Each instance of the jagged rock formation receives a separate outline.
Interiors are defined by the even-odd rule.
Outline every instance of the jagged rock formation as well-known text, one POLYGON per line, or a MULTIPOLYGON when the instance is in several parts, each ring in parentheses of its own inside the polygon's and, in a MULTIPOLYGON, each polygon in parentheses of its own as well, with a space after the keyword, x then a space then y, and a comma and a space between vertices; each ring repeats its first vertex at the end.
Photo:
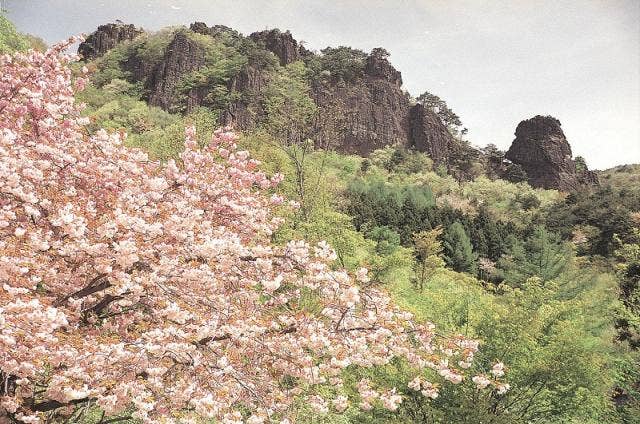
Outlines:
POLYGON ((97 30, 86 38, 86 40, 79 45, 78 52, 85 60, 92 60, 103 55, 108 51, 120 43, 127 40, 131 40, 135 38, 144 31, 131 24, 115 23, 108 24, 99 26, 97 30))
POLYGON ((316 124, 318 131, 317 141, 320 146, 332 148, 346 152, 365 156, 377 149, 389 145, 410 146, 409 129, 410 98, 401 90, 402 83, 401 74, 393 68, 386 58, 373 54, 367 58, 363 76, 353 81, 322 81, 312 87, 313 97, 320 110, 319 118, 316 124))
MULTIPOLYGON (((438 164, 446 164, 451 170, 464 154, 464 146, 454 139, 436 113, 420 104, 415 104, 402 87, 402 75, 388 60, 388 52, 381 48, 373 49, 370 54, 347 48, 333 49, 330 65, 323 69, 323 57, 307 50, 295 40, 289 31, 271 30, 256 32, 247 37, 224 25, 208 26, 201 22, 194 22, 190 27, 168 32, 159 49, 151 37, 135 40, 143 31, 134 26, 121 23, 102 25, 80 45, 79 52, 87 61, 100 57, 124 41, 134 40, 119 63, 129 82, 141 85, 143 96, 148 102, 165 110, 189 112, 200 106, 212 107, 219 112, 220 123, 243 129, 253 129, 265 118, 264 93, 279 68, 303 60, 309 69, 316 69, 315 77, 309 81, 309 95, 316 105, 318 112, 307 136, 313 139, 318 147, 335 149, 342 152, 366 156, 375 150, 387 146, 403 146, 425 152, 438 164), (227 60, 225 48, 230 48, 243 58, 240 66, 222 77, 217 72, 216 61, 227 60), (211 56, 210 49, 223 44, 223 56, 211 56), (152 60, 138 52, 153 50, 152 60), (210 44, 203 35, 215 39, 210 44)), ((514 142, 505 156, 508 161, 494 165, 496 175, 513 180, 525 178, 535 187, 569 190, 598 183, 597 175, 572 159, 571 149, 557 118, 537 116, 519 123, 514 142)))
POLYGON ((249 129, 253 128, 262 115, 261 105, 256 100, 261 92, 265 89, 269 81, 269 75, 263 71, 258 67, 249 64, 243 67, 237 75, 230 79, 227 88, 232 95, 239 98, 228 105, 221 114, 220 121, 222 125, 230 125, 242 129, 249 129))
POLYGON ((204 22, 195 22, 190 25, 190 28, 193 32, 214 37, 215 37, 223 33, 230 33, 237 36, 241 35, 231 28, 223 25, 215 25, 209 28, 204 22))
POLYGON ((401 73, 395 69, 387 59, 388 54, 384 49, 378 48, 373 50, 366 60, 365 71, 365 75, 382 80, 386 81, 400 89, 402 85, 402 80, 401 73))
MULTIPOLYGON (((402 88, 402 76, 387 59, 388 54, 384 49, 376 48, 368 56, 363 53, 362 66, 356 76, 346 80, 339 78, 319 78, 310 83, 310 96, 318 107, 317 117, 312 126, 313 138, 318 146, 366 156, 375 150, 389 145, 404 146, 426 152, 437 162, 445 164, 456 142, 433 112, 413 103, 410 97, 402 88)), ((220 25, 210 27, 197 21, 187 30, 177 30, 154 63, 140 57, 133 48, 121 63, 132 83, 140 83, 144 88, 144 96, 151 104, 170 111, 190 111, 202 105, 206 106, 210 86, 183 87, 184 77, 206 65, 206 51, 188 31, 216 38, 223 33, 229 36, 247 49, 256 49, 273 53, 282 67, 300 60, 307 61, 319 57, 301 46, 288 31, 271 30, 256 32, 246 37, 227 27, 220 25)), ((226 83, 228 102, 220 111, 220 123, 234 125, 241 129, 250 129, 257 125, 264 113, 260 96, 269 83, 274 71, 259 58, 254 61, 249 54, 248 61, 226 83)), ((141 32, 131 25, 111 24, 101 26, 80 48, 88 59, 101 55, 121 41, 135 38, 141 32)))
POLYGON ((260 46, 272 52, 279 58, 281 67, 301 59, 304 56, 310 53, 302 46, 300 46, 289 31, 284 32, 284 33, 277 29, 275 29, 252 33, 249 37, 260 46))
POLYGON ((425 152, 437 163, 446 163, 456 149, 457 145, 446 127, 434 112, 426 108, 421 104, 417 104, 410 109, 410 138, 413 146, 416 150, 425 152))
POLYGON ((516 137, 506 154, 507 159, 523 168, 531 185, 537 187, 567 191, 578 189, 581 185, 598 183, 597 175, 592 171, 586 169, 580 170, 576 168, 576 163, 572 158, 571 148, 561 128, 560 121, 550 116, 539 116, 520 122, 515 131, 516 137))
MULTIPOLYGON (((164 58, 154 70, 147 83, 150 88, 149 103, 167 110, 174 109, 178 100, 175 95, 176 88, 182 76, 203 66, 205 62, 205 50, 196 42, 192 40, 179 30, 165 51, 164 58)), ((205 94, 205 90, 201 88, 193 88, 186 95, 186 107, 188 111, 200 105, 205 94)))

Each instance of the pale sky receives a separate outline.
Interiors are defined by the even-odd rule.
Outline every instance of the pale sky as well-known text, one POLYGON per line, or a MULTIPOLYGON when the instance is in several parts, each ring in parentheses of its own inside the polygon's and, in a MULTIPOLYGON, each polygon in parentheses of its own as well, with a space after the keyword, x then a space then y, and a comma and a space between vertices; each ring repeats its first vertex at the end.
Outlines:
POLYGON ((601 169, 625 163, 640 163, 640 0, 501 0, 345 1, 145 0, 4 0, 2 4, 19 30, 40 36, 50 43, 74 34, 91 32, 100 24, 118 19, 151 30, 199 21, 230 26, 245 34, 268 28, 288 29, 310 49, 345 45, 369 51, 373 47, 384 46, 391 54, 390 60, 402 74, 405 87, 414 97, 427 90, 444 98, 469 129, 469 139, 478 146, 494 143, 505 150, 510 145, 517 122, 537 114, 552 115, 560 120, 575 155, 583 155, 590 167, 601 169))

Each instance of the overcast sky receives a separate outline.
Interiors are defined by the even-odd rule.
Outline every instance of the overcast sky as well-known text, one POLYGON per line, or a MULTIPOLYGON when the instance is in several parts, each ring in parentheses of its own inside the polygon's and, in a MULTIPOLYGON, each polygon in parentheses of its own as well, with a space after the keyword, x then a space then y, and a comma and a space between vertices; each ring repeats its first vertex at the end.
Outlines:
POLYGON ((74 34, 92 32, 98 25, 117 19, 153 30, 169 25, 188 24, 194 21, 228 25, 245 34, 268 28, 288 29, 311 49, 345 45, 368 50, 381 45, 391 52, 391 62, 402 72, 405 87, 414 97, 427 90, 444 98, 469 129, 469 139, 476 145, 496 144, 505 150, 510 145, 516 125, 521 120, 539 114, 551 114, 560 120, 575 155, 583 155, 590 166, 601 169, 624 163, 640 163, 640 0, 494 0, 352 1, 136 0, 0 0, 19 30, 40 36, 50 43, 74 34))

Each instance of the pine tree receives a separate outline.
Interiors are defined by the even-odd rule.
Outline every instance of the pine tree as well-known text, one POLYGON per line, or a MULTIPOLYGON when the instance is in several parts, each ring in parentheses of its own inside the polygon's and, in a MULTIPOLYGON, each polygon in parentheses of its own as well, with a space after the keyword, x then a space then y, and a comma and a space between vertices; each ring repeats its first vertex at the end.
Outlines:
POLYGON ((477 255, 474 253, 471 241, 462 224, 458 220, 448 227, 444 239, 445 259, 447 264, 455 270, 461 272, 466 272, 472 274, 477 273, 477 255))
POLYGON ((531 277, 539 277, 543 283, 554 279, 564 271, 571 257, 571 251, 559 238, 556 234, 550 232, 541 226, 537 226, 530 237, 524 243, 512 237, 507 254, 500 259, 499 264, 504 280, 513 285, 520 285, 531 277))

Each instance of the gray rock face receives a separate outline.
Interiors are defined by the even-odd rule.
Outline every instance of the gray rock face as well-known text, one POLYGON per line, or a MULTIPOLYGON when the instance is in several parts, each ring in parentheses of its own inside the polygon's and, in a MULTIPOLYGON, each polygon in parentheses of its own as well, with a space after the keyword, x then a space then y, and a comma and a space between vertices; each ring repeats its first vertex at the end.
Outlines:
POLYGON ((221 119, 221 124, 226 125, 230 125, 242 129, 252 129, 264 114, 259 100, 260 94, 266 87, 269 81, 269 74, 251 65, 247 65, 233 78, 229 81, 228 88, 231 94, 240 98, 233 102, 222 112, 221 119))
POLYGON ((258 45, 272 52, 279 58, 281 67, 296 61, 309 52, 301 46, 297 42, 289 31, 284 32, 284 33, 277 29, 275 29, 252 33, 249 37, 258 45))
POLYGON ((188 92, 185 99, 177 99, 175 95, 177 85, 184 75, 203 66, 205 62, 205 50, 179 30, 165 51, 164 58, 154 70, 147 83, 150 88, 149 103, 167 110, 171 110, 177 106, 177 102, 182 101, 188 112, 201 104, 203 99, 206 94, 206 90, 200 89, 193 89, 188 92))
POLYGON ((515 131, 516 137, 506 155, 508 160, 521 166, 527 174, 528 180, 532 186, 565 191, 574 190, 585 184, 597 184, 597 175, 591 171, 586 170, 578 171, 575 162, 572 158, 571 148, 561 128, 560 121, 550 116, 539 116, 520 122, 515 131))
POLYGON ((389 145, 402 146, 409 146, 409 114, 410 100, 395 83, 376 77, 365 75, 362 79, 352 83, 320 84, 312 88, 312 94, 319 109, 319 116, 316 125, 318 146, 329 148, 348 153, 366 156, 375 150, 389 145))
POLYGON ((417 104, 410 109, 410 136, 412 145, 416 150, 425 152, 437 163, 446 163, 457 145, 451 134, 449 132, 446 127, 434 112, 426 108, 421 104, 417 104))
POLYGON ((437 162, 443 162, 455 142, 446 128, 434 113, 426 110, 420 105, 413 106, 409 97, 402 89, 402 75, 391 64, 384 55, 375 49, 367 58, 363 77, 347 83, 341 82, 319 84, 312 87, 313 97, 320 110, 317 126, 317 144, 324 148, 331 148, 344 152, 366 156, 375 150, 387 146, 403 146, 425 152, 437 162))
MULTIPOLYGON (((313 137, 319 147, 335 149, 347 153, 367 155, 375 150, 389 145, 410 147, 426 152, 439 162, 446 162, 446 156, 455 142, 437 116, 421 106, 413 106, 408 94, 402 90, 402 76, 387 59, 388 53, 382 49, 374 49, 366 59, 362 74, 351 81, 322 80, 312 83, 310 95, 318 106, 318 115, 313 125, 313 137)), ((170 111, 190 111, 204 104, 208 93, 208 87, 193 88, 187 92, 177 89, 186 74, 205 66, 206 51, 183 30, 177 30, 160 60, 152 64, 133 53, 121 65, 129 74, 133 82, 143 82, 148 103, 170 111)), ((227 88, 233 100, 221 113, 220 122, 243 130, 254 128, 263 116, 261 94, 268 85, 272 73, 262 65, 250 62, 228 81, 227 88)), ((288 31, 269 30, 251 34, 249 38, 257 45, 277 56, 282 67, 313 54, 302 47, 288 31)), ((87 39, 93 41, 80 49, 88 52, 95 48, 102 54, 122 41, 134 36, 135 27, 118 24, 109 24, 101 27, 87 39), (116 34, 105 38, 105 34, 116 34)), ((242 40, 244 36, 221 24, 211 27, 197 21, 189 27, 195 33, 216 37, 223 33, 242 40)))
POLYGON ((317 134, 316 143, 321 147, 334 149, 348 153, 366 156, 376 149, 389 145, 406 145, 408 138, 407 130, 408 126, 407 114, 409 103, 397 84, 397 75, 390 72, 388 61, 384 58, 377 59, 367 58, 368 71, 360 77, 348 82, 331 80, 318 82, 312 88, 312 95, 319 109, 319 116, 315 125, 317 134), (391 81, 387 78, 392 75, 391 81))
POLYGON ((103 55, 109 50, 113 48, 120 43, 127 40, 132 40, 144 31, 131 24, 115 23, 108 24, 99 26, 97 30, 86 38, 86 40, 79 45, 78 52, 85 60, 92 60, 103 55))

